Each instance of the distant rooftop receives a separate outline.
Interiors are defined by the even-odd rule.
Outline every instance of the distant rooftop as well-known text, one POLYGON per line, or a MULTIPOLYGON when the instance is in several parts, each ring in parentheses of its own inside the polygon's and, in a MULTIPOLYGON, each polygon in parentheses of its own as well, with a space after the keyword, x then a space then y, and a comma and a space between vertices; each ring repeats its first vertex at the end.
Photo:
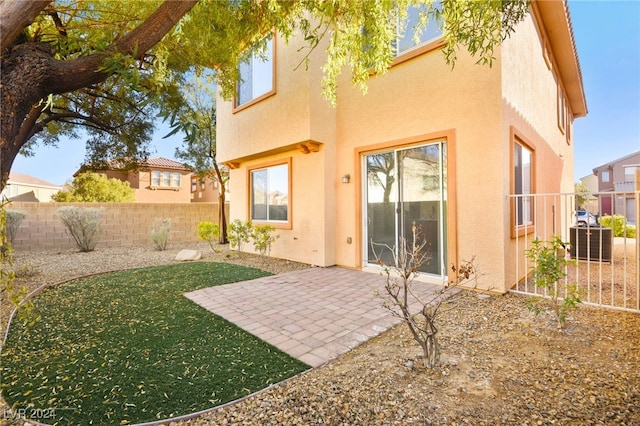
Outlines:
POLYGON ((30 175, 18 173, 11 172, 7 184, 16 184, 37 186, 44 187, 50 187, 59 188, 63 185, 57 185, 30 175))
MULTIPOLYGON (((182 163, 162 157, 152 157, 139 163, 139 168, 143 169, 152 167, 157 168, 180 170, 185 170, 189 171, 191 170, 182 163)), ((106 161, 107 169, 116 170, 130 169, 132 167, 124 161, 118 160, 110 160, 106 161)), ((79 170, 73 174, 76 176, 81 173, 88 170, 105 170, 105 166, 103 165, 92 167, 86 164, 81 166, 79 170)))
POLYGON ((179 162, 162 157, 152 157, 142 164, 144 165, 154 167, 172 168, 175 169, 185 170, 187 169, 184 164, 179 162))

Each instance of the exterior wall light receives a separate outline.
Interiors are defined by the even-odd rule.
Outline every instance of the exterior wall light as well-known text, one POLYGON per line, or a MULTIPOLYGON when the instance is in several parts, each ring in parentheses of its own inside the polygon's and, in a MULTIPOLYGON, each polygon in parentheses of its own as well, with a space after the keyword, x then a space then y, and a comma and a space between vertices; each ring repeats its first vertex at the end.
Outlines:
POLYGON ((342 183, 349 183, 350 181, 350 174, 347 174, 342 177, 342 183))

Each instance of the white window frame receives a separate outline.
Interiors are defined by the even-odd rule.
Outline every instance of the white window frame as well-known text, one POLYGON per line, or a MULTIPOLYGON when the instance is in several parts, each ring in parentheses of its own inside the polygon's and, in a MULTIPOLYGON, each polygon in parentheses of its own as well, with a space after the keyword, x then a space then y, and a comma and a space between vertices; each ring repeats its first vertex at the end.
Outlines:
POLYGON ((161 174, 159 170, 152 170, 151 173, 151 186, 155 187, 159 187, 161 184, 161 174))
POLYGON ((515 197, 515 201, 513 207, 513 225, 516 230, 524 228, 528 229, 532 231, 534 223, 534 212, 533 197, 526 197, 534 193, 535 171, 535 151, 523 141, 519 138, 513 138, 512 180, 513 188, 513 194, 520 197, 515 197))
POLYGON ((181 184, 181 176, 180 172, 172 172, 171 177, 171 186, 174 187, 180 188, 181 184))
MULTIPOLYGON (((395 56, 400 57, 412 51, 442 38, 443 32, 440 22, 433 19, 430 19, 426 26, 422 29, 419 42, 417 44, 413 39, 416 33, 415 26, 419 23, 420 15, 420 8, 415 6, 410 6, 407 12, 406 25, 404 34, 400 35, 400 22, 398 22, 396 39, 394 45, 395 56), (402 44, 407 43, 409 46, 400 50, 402 44), (437 30, 437 35, 430 35, 430 34, 437 30)), ((441 8, 440 1, 436 0, 433 5, 434 8, 441 8)))
POLYGON ((240 80, 237 85, 236 91, 235 104, 236 109, 246 107, 275 93, 275 37, 270 33, 266 38, 264 53, 252 49, 247 53, 247 57, 239 66, 240 80), (251 71, 251 75, 247 76, 247 71, 251 71))

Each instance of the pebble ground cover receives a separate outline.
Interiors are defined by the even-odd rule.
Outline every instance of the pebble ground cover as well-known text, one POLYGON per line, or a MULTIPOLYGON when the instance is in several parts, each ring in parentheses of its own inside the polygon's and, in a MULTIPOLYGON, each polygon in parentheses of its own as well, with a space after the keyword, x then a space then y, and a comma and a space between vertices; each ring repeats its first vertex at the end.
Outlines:
POLYGON ((40 420, 50 424, 130 424, 168 418, 199 411, 239 398, 308 369, 306 365, 221 318, 208 312, 182 296, 187 291, 270 275, 260 270, 231 264, 201 262, 138 269, 80 279, 47 289, 33 300, 40 320, 31 328, 17 322, 13 323, 1 355, 3 396, 15 412, 30 413, 48 417, 40 420))

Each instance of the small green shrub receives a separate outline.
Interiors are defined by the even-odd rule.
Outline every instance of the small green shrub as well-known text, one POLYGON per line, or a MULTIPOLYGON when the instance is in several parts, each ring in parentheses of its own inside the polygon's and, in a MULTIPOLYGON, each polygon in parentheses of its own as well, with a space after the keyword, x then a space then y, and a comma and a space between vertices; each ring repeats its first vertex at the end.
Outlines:
POLYGON ((18 275, 13 264, 13 252, 12 245, 8 238, 7 211, 5 208, 6 203, 0 200, 0 294, 2 294, 4 300, 8 300, 17 310, 17 317, 22 320, 25 324, 32 325, 37 321, 38 317, 34 311, 32 302, 22 303, 29 292, 26 286, 22 286, 18 287, 15 283, 15 279, 18 275))
POLYGON ((156 218, 150 227, 150 236, 156 250, 161 251, 166 250, 169 238, 172 222, 170 218, 156 218))
POLYGON ((243 222, 237 219, 229 224, 228 231, 228 239, 230 244, 232 248, 237 248, 239 252, 242 252, 244 244, 249 242, 251 240, 253 224, 250 220, 243 222))
POLYGON ((626 224, 626 218, 622 215, 606 215, 601 217, 600 217, 599 221, 602 226, 608 227, 613 229, 614 237, 620 237, 635 238, 637 233, 636 228, 632 225, 626 224))
POLYGON ((75 206, 66 206, 58 209, 56 211, 66 229, 67 233, 71 237, 82 252, 86 252, 93 251, 97 245, 100 220, 104 210, 103 208, 86 208, 82 209, 75 206))
POLYGON ((197 230, 199 239, 206 241, 215 252, 215 247, 214 247, 216 240, 218 240, 220 236, 220 229, 219 225, 211 222, 204 221, 199 223, 197 230))
POLYGON ((532 241, 532 248, 525 251, 526 257, 533 262, 531 273, 534 285, 545 289, 549 298, 534 297, 527 299, 527 307, 537 315, 542 312, 542 308, 545 300, 549 300, 561 328, 565 325, 569 311, 577 307, 577 304, 581 303, 580 293, 576 283, 562 283, 567 275, 566 270, 569 265, 575 264, 575 260, 568 258, 566 248, 569 243, 565 243, 556 235, 552 241, 543 241, 536 239, 532 241))
POLYGON ((17 231, 23 219, 26 217, 27 213, 20 210, 16 210, 6 209, 6 223, 5 221, 6 228, 6 233, 8 241, 13 244, 17 231))
POLYGON ((270 225, 259 225, 253 227, 251 236, 253 243, 255 249, 259 252, 261 256, 268 254, 269 256, 272 243, 276 241, 280 237, 274 233, 276 229, 270 225))

